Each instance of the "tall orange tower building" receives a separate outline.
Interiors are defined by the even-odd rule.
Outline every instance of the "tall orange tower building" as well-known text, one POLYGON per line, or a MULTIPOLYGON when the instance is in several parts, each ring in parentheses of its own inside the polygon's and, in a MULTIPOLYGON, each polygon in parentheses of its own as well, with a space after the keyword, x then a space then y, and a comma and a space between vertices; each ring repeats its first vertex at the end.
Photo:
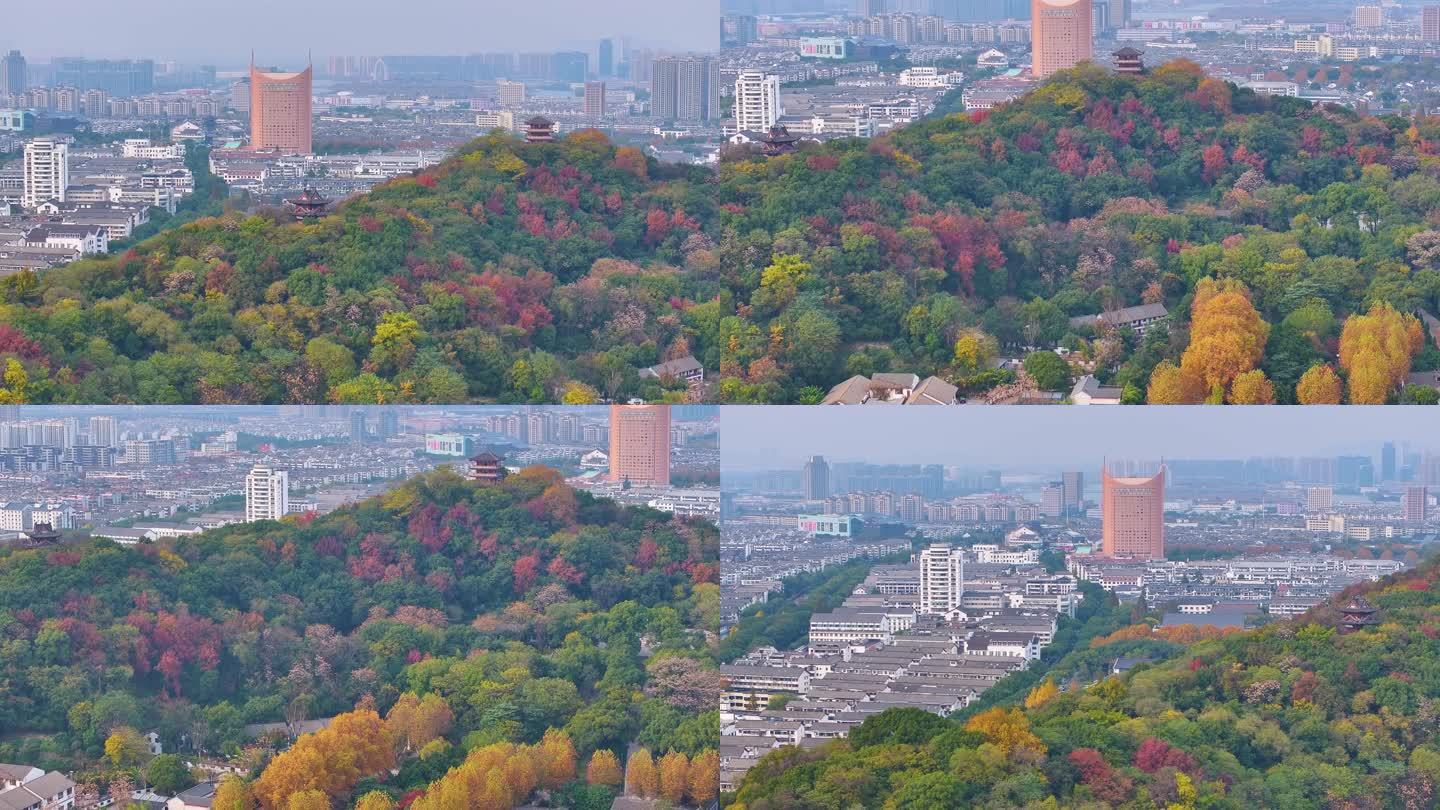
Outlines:
POLYGON ((670 481, 670 458, 671 430, 670 407, 666 405, 611 405, 610 416, 609 480, 619 482, 624 481, 633 484, 666 486, 670 481))
POLYGON ((308 154, 312 152, 312 81, 313 65, 297 73, 276 73, 260 71, 254 64, 252 59, 250 70, 251 114, 251 130, 250 145, 252 149, 278 149, 287 154, 308 154))
POLYGON ((1037 78, 1045 78, 1058 71, 1072 68, 1080 62, 1091 59, 1093 55, 1093 0, 1031 0, 1032 38, 1032 75, 1037 78))
POLYGON ((1164 521, 1163 523, 1165 471, 1163 467, 1153 477, 1145 478, 1113 477, 1107 468, 1102 468, 1102 555, 1109 557, 1126 557, 1144 559, 1164 559, 1164 521))

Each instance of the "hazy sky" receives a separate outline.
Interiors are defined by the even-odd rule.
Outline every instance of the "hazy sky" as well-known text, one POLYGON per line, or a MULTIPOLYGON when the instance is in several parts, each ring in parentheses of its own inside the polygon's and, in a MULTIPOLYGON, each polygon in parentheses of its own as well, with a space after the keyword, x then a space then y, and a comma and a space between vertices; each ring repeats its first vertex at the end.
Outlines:
POLYGON ((902 406, 752 407, 722 408, 722 468, 730 470, 797 468, 811 454, 823 454, 830 460, 1012 467, 1099 463, 1101 459, 1226 458, 1352 454, 1376 455, 1385 440, 1440 449, 1436 409, 1420 407, 1040 407, 1012 406, 906 407, 902 406))
POLYGON ((57 7, 50 3, 7 0, 0 4, 0 48, 17 48, 37 62, 64 55, 104 57, 149 57, 216 64, 222 68, 246 65, 252 47, 264 64, 301 60, 311 48, 318 60, 333 54, 457 54, 491 50, 592 49, 599 38, 630 36, 635 44, 682 50, 712 50, 718 47, 719 0, 301 0, 146 0, 143 4, 121 0, 68 0, 61 16, 71 24, 57 24, 57 7))

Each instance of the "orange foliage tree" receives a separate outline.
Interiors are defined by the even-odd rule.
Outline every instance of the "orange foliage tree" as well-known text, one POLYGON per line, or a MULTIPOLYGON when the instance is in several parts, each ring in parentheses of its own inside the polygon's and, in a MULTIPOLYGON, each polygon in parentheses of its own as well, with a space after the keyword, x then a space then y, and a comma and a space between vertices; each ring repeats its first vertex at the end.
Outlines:
POLYGON ((689 766, 689 759, 683 752, 673 751, 661 758, 658 764, 658 773, 660 793, 660 797, 674 804, 680 804, 684 799, 688 788, 689 766))
POLYGON ((997 707, 972 716, 965 726, 965 730, 982 734, 988 742, 1008 756, 1015 753, 1042 755, 1047 751, 1046 746, 1030 729, 1029 721, 1019 708, 1014 707, 1008 708, 997 707))
POLYGON ((587 783, 594 785, 619 785, 623 779, 618 759, 612 751, 605 749, 594 751, 587 767, 586 776, 587 783))
POLYGON ((691 759, 687 791, 692 803, 703 805, 716 797, 719 791, 720 758, 715 750, 706 750, 691 759))
POLYGON ((631 753, 627 761, 625 779, 626 789, 628 793, 647 798, 658 798, 660 789, 659 775, 649 749, 640 748, 631 753))
POLYGON ((482 810, 508 810, 525 802, 536 789, 542 787, 553 788, 572 780, 575 775, 575 751, 569 737, 562 731, 550 729, 540 743, 533 745, 518 745, 508 742, 496 743, 473 750, 463 762, 434 783, 409 806, 414 810, 448 810, 455 808, 482 810))
POLYGON ((362 709, 336 716, 328 727, 318 732, 301 736, 291 748, 277 756, 266 768, 254 785, 254 796, 266 810, 287 810, 291 796, 316 789, 330 798, 342 798, 363 778, 383 772, 393 767, 395 760, 392 740, 385 723, 374 710, 362 709))

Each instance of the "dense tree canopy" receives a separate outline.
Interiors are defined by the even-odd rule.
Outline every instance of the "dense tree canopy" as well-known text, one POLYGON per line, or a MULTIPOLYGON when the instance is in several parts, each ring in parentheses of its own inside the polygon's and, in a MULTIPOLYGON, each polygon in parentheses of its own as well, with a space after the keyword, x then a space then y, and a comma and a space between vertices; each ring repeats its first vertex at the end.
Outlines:
MULTIPOLYGON (((148 756, 134 729, 157 729, 169 750, 243 754, 244 725, 340 716, 353 718, 326 737, 313 735, 281 755, 247 791, 269 808, 311 789, 336 799, 378 787, 365 781, 399 763, 391 788, 422 787, 485 746, 537 746, 559 729, 578 757, 639 741, 661 755, 678 751, 691 758, 716 747, 715 632, 718 628, 718 536, 713 525, 602 499, 568 488, 553 470, 535 467, 487 487, 442 470, 416 478, 381 496, 327 515, 233 526, 178 540, 127 547, 95 539, 44 550, 0 549, 0 759, 67 769, 137 770, 148 756), (351 751, 342 771, 331 750, 351 751), (362 749, 341 739, 346 733, 374 747, 362 749)), ((148 770, 155 782, 185 779, 158 758, 148 770)))
MULTIPOLYGON (((0 282, 0 350, 29 376, 16 396, 30 401, 157 402, 591 401, 598 396, 681 399, 684 385, 638 378, 638 368, 690 353, 702 360, 724 401, 806 401, 848 374, 901 370, 945 375, 970 390, 1007 381, 955 350, 966 334, 1017 357, 1032 348, 1070 347, 1074 369, 1143 393, 1162 359, 1179 366, 1187 342, 1207 397, 1256 365, 1280 402, 1294 402, 1296 382, 1313 366, 1336 360, 1340 322, 1379 303, 1405 314, 1436 306, 1440 290, 1440 121, 1385 118, 1234 88, 1179 60, 1132 78, 1089 66, 1062 73, 1021 100, 986 113, 938 117, 868 141, 847 139, 776 158, 743 157, 724 161, 718 171, 663 166, 588 130, 542 145, 495 134, 476 140, 440 166, 382 185, 317 221, 299 224, 277 211, 199 219, 133 245, 121 254, 0 282), (1265 333, 1187 339, 1185 325, 1197 283, 1207 277, 1242 282, 1265 333), (1175 315, 1141 339, 1070 324, 1069 318, 1143 302, 1165 303, 1175 315)), ((1246 398, 1265 393, 1253 374, 1241 390, 1246 398)), ((1363 380, 1355 388, 1368 402, 1379 384, 1363 380)))

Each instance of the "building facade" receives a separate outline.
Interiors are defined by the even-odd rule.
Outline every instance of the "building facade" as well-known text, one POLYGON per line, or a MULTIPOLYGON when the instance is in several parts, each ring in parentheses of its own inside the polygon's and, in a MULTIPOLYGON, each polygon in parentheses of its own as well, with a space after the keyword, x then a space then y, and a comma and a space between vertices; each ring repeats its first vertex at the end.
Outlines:
POLYGON ((719 64, 715 59, 703 56, 657 58, 653 64, 651 112, 653 117, 661 121, 682 121, 697 122, 710 121, 719 117, 720 104, 719 97, 719 64))
POLYGON ((261 71, 252 64, 250 70, 250 84, 251 148, 257 150, 277 149, 286 154, 312 154, 312 66, 295 73, 275 73, 261 71))
POLYGON ((258 465, 252 469, 245 479, 245 494, 246 498, 245 513, 246 522, 253 522, 263 520, 278 520, 289 512, 288 472, 258 465))
POLYGON ((933 544, 920 553, 920 605, 922 613, 933 614, 947 613, 959 606, 963 592, 964 572, 963 550, 942 544, 933 544))
POLYGON ((777 124, 781 115, 779 90, 780 86, 779 77, 759 71, 746 71, 740 72, 735 85, 735 114, 737 131, 765 132, 777 124))
POLYGON ((829 478, 829 467, 823 456, 811 456, 804 466, 802 474, 802 482, 804 490, 804 495, 807 500, 819 500, 828 498, 830 493, 829 478))
POLYGON ((668 486, 670 479, 670 409, 664 405, 612 405, 610 413, 610 465, 609 480, 644 485, 668 486))
POLYGON ((1102 504, 1102 553, 1109 557, 1130 557, 1144 559, 1164 559, 1164 492, 1165 472, 1163 468, 1153 476, 1146 478, 1125 478, 1111 476, 1108 469, 1102 470, 1103 491, 1102 504))
POLYGON ((68 145, 54 138, 42 137, 27 142, 24 149, 24 184, 22 194, 22 206, 32 209, 47 201, 65 202, 68 185, 68 145))
POLYGON ((1082 61, 1091 60, 1093 53, 1093 15, 1092 0, 1032 0, 1031 7, 1032 33, 1032 74, 1037 78, 1045 78, 1058 71, 1070 69, 1082 61))

